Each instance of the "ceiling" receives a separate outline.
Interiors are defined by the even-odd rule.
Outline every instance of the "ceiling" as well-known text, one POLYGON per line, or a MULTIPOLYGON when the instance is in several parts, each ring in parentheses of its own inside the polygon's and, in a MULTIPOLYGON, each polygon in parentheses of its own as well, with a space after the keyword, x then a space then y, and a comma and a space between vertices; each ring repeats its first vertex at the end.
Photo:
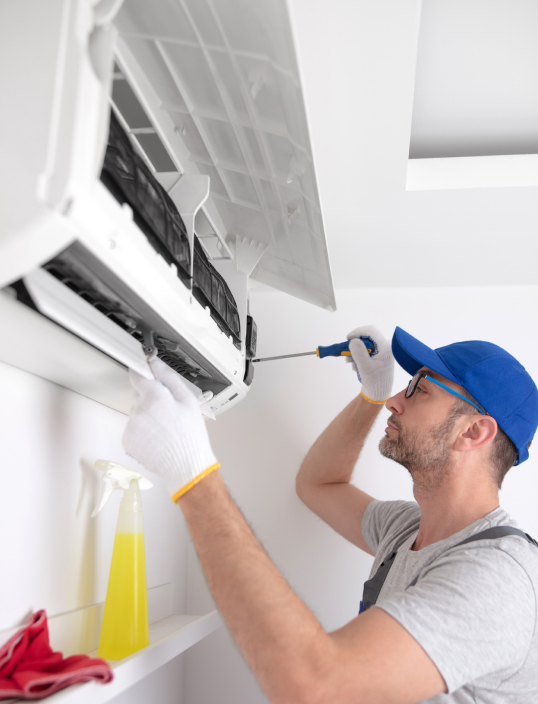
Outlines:
POLYGON ((288 0, 294 32, 322 210, 336 288, 363 286, 446 286, 538 283, 536 265, 538 250, 538 187, 477 187, 406 191, 406 180, 410 150, 412 158, 537 153, 538 145, 538 2, 527 0, 428 0, 421 9, 420 0, 288 0))

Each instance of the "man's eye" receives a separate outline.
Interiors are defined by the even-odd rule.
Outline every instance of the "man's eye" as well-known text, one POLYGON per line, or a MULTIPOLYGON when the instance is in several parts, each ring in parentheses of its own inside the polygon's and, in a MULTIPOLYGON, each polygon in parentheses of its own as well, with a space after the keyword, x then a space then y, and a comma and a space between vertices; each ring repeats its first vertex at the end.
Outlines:
POLYGON ((426 391, 419 386, 417 386, 417 391, 423 393, 426 391))

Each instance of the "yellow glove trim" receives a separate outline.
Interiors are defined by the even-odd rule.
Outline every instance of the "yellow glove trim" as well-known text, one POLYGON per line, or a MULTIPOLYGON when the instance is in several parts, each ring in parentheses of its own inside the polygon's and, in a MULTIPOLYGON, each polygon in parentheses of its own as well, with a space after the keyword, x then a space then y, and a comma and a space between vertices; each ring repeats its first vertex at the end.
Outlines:
POLYGON ((364 395, 361 390, 360 396, 361 396, 366 400, 371 403, 377 405, 384 405, 388 399, 381 401, 373 400, 364 395))
POLYGON ((175 493, 172 497, 172 501, 175 503, 185 494, 198 483, 214 471, 220 469, 220 463, 216 463, 201 473, 185 486, 175 493))

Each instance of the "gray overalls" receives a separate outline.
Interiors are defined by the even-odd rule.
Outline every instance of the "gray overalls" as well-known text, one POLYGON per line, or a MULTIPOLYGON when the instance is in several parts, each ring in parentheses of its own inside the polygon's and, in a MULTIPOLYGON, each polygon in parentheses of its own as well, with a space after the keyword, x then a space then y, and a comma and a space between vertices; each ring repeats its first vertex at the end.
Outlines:
MULTIPOLYGON (((360 609, 359 614, 365 611, 375 604, 383 585, 396 557, 398 550, 408 538, 407 538, 396 546, 392 553, 382 562, 379 568, 372 578, 366 581, 364 585, 363 597, 360 603, 360 609)), ((532 537, 520 530, 512 527, 504 526, 498 526, 490 528, 473 535, 448 549, 476 541, 487 539, 495 539, 511 535, 516 535, 523 538, 538 548, 538 543, 532 537)), ((418 576, 406 588, 414 586, 418 580, 418 576)))

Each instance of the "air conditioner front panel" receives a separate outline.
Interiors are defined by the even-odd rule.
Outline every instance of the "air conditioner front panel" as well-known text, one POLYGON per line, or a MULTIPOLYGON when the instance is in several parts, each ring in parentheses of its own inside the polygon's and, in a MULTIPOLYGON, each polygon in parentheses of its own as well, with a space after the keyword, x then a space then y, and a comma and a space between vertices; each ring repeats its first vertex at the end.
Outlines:
POLYGON ((100 171, 107 136, 110 85, 112 77, 113 49, 116 33, 113 26, 95 27, 91 4, 84 0, 2 0, 0 14, 0 57, 3 68, 0 77, 0 91, 4 107, 0 137, 1 166, 0 171, 0 288, 24 275, 66 246, 76 235, 71 223, 65 217, 78 194, 87 190, 100 171))

